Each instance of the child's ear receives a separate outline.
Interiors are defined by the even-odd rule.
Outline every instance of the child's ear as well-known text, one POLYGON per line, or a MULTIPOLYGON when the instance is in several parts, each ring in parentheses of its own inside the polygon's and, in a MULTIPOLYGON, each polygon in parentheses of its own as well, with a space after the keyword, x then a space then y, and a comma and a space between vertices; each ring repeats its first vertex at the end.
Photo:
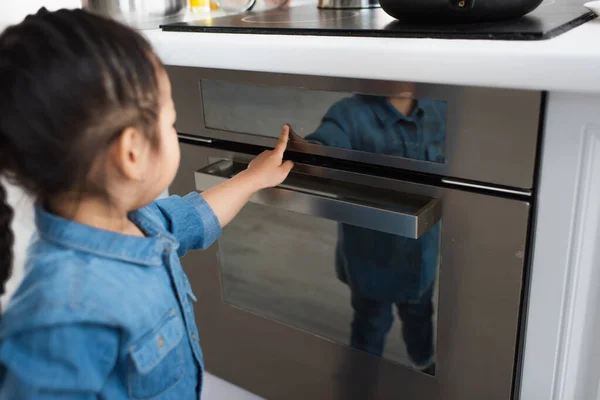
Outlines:
POLYGON ((121 174, 128 179, 136 181, 144 181, 145 175, 147 164, 147 159, 149 151, 149 143, 143 134, 137 129, 132 127, 128 127, 123 131, 114 144, 111 150, 111 159, 114 165, 121 174))

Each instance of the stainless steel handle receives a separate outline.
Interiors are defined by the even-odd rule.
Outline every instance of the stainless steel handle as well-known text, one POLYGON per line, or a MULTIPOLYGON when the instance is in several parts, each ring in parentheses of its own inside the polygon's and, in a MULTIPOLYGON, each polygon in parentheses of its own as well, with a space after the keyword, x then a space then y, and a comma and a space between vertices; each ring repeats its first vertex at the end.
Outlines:
MULTIPOLYGON (((394 192, 394 196, 386 196, 385 202, 381 197, 368 195, 369 188, 364 186, 350 188, 338 185, 324 184, 317 184, 317 179, 291 175, 286 182, 278 187, 263 190, 255 194, 250 200, 254 203, 270 206, 302 214, 319 217, 339 222, 416 239, 423 235, 441 219, 441 202, 437 199, 394 192)), ((201 192, 227 180, 245 168, 244 164, 226 160, 221 160, 195 172, 196 189, 201 192)))

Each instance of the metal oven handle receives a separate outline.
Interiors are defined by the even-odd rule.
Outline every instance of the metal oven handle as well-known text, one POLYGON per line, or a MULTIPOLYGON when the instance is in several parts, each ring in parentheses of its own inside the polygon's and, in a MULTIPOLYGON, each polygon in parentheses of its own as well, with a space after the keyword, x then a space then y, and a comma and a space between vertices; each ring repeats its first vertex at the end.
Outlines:
MULTIPOLYGON (((405 237, 417 239, 435 225, 441 219, 441 204, 439 200, 434 198, 427 198, 419 205, 415 207, 414 200, 411 207, 407 207, 403 204, 403 194, 399 193, 394 205, 384 205, 369 201, 362 201, 342 196, 335 192, 312 188, 306 185, 299 186, 285 183, 275 188, 264 189, 251 197, 250 202, 286 210, 306 215, 314 216, 378 231, 385 232, 405 237)), ((196 190, 201 192, 225 181, 235 175, 240 169, 234 167, 244 165, 228 160, 221 160, 195 172, 195 178, 196 190)), ((404 195, 408 199, 412 195, 404 195)))

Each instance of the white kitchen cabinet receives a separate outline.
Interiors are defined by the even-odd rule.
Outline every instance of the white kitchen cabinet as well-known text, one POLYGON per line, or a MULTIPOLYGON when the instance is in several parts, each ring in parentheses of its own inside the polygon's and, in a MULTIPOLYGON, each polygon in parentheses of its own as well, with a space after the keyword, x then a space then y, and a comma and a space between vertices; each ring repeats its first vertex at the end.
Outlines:
POLYGON ((522 385, 522 400, 595 400, 599 398, 600 368, 600 345, 597 339, 600 333, 600 95, 585 95, 551 91, 548 100, 545 135, 543 139, 541 179, 535 228, 533 266, 528 312, 522 385))

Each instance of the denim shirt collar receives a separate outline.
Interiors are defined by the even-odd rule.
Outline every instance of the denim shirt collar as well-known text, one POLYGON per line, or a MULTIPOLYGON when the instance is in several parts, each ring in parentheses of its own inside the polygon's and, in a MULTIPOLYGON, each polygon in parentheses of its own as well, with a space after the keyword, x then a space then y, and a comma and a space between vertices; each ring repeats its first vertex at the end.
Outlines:
POLYGON ((129 219, 145 233, 147 237, 139 237, 121 234, 96 228, 63 218, 50 213, 37 205, 35 212, 35 220, 39 235, 45 239, 70 249, 102 257, 136 264, 152 266, 161 266, 163 262, 163 256, 166 250, 176 249, 178 245, 176 239, 157 224, 138 210, 129 214, 129 219))

